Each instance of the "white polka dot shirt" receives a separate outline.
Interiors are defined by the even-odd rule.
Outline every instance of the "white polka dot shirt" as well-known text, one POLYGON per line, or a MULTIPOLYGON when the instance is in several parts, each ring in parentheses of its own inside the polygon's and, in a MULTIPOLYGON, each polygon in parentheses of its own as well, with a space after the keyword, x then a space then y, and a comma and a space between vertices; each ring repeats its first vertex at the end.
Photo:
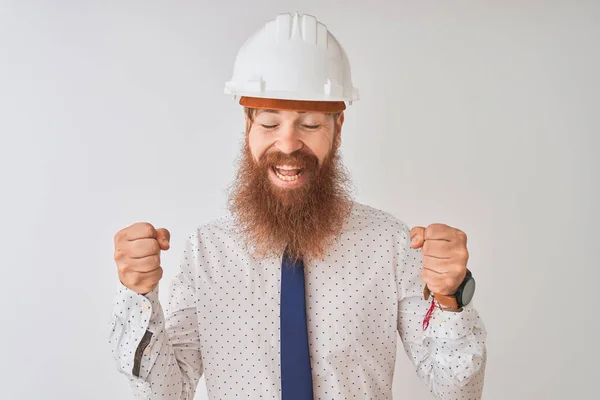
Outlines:
MULTIPOLYGON (((387 213, 356 203, 351 216, 330 252, 320 260, 305 265, 307 324, 315 399, 391 399, 398 335, 417 372, 436 399, 481 399, 486 358, 485 345, 485 327, 472 305, 458 313, 435 310, 427 330, 423 332, 422 321, 431 303, 423 299, 423 283, 420 278, 422 260, 420 251, 410 249, 408 226, 387 213)), ((213 400, 240 399, 281 399, 280 352, 280 307, 281 257, 255 262, 246 251, 230 216, 197 228, 187 241, 178 275, 171 284, 168 303, 164 312, 159 302, 157 289, 146 295, 140 295, 122 286, 115 301, 110 342, 118 370, 128 377, 136 398, 192 400, 199 380, 204 375, 209 398, 213 400)))

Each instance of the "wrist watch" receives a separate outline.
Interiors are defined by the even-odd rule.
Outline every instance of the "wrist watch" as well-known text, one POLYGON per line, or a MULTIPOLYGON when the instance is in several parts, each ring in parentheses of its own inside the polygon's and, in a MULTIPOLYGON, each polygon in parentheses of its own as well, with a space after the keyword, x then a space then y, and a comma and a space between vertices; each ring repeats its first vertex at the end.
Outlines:
POLYGON ((470 303, 473 297, 475 290, 475 281, 471 272, 467 268, 467 273, 463 281, 454 294, 448 295, 433 294, 436 301, 441 305, 450 309, 459 310, 470 303))

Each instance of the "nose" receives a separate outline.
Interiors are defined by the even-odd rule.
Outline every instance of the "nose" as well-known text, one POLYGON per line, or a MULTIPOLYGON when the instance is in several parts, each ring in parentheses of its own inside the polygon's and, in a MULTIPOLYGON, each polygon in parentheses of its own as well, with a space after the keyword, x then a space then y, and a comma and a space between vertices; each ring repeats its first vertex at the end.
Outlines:
POLYGON ((275 146, 278 150, 285 154, 290 154, 304 147, 303 142, 299 138, 295 128, 292 126, 287 126, 281 128, 278 133, 277 142, 276 140, 275 146))

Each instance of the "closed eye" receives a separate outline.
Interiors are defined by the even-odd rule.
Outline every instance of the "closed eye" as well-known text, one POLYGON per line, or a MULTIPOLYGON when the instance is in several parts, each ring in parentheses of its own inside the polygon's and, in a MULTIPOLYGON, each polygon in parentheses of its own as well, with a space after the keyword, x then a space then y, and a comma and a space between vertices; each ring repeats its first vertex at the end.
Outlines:
POLYGON ((302 125, 304 128, 312 130, 316 130, 316 129, 320 128, 321 125, 319 124, 315 125, 302 125))
POLYGON ((278 125, 279 124, 269 125, 265 124, 261 124, 261 126, 265 129, 273 129, 277 127, 278 125))

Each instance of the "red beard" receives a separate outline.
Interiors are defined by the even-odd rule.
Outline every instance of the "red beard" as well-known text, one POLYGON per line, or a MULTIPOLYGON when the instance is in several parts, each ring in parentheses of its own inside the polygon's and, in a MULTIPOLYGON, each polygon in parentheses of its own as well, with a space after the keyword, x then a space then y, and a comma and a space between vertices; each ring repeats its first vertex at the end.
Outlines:
POLYGON ((235 181, 232 186, 229 199, 229 207, 234 216, 251 252, 258 258, 273 256, 280 256, 286 246, 288 254, 295 259, 314 260, 324 256, 328 248, 339 234, 351 210, 350 181, 348 174, 343 166, 335 146, 320 168, 316 155, 301 150, 288 155, 278 152, 268 152, 256 163, 246 142, 235 181), (269 172, 275 165, 289 164, 300 167, 306 180, 300 187, 288 189, 278 187, 269 179, 269 172))

